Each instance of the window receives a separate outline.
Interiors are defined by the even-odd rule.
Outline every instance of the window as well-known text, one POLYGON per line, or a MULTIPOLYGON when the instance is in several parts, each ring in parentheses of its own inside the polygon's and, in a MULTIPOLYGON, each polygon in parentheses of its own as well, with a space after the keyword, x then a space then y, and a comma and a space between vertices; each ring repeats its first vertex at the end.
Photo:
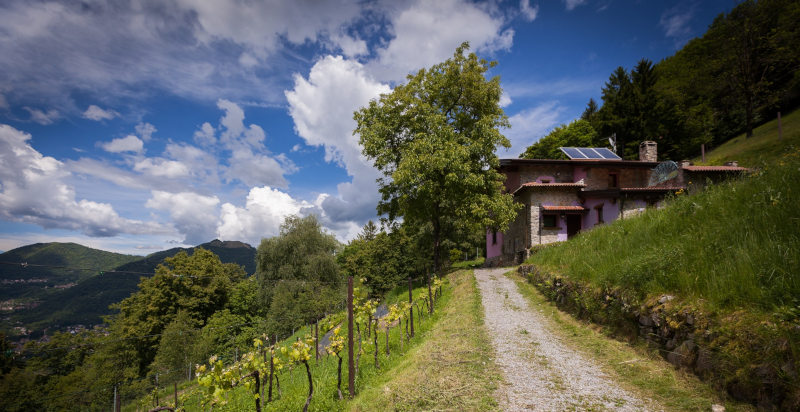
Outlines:
POLYGON ((551 214, 546 214, 542 216, 542 224, 544 228, 553 228, 557 226, 557 215, 551 214))
POLYGON ((548 179, 543 179, 539 182, 541 182, 541 184, 548 184, 552 182, 548 179))
POLYGON ((599 224, 604 223, 603 214, 603 206, 602 204, 595 207, 595 208, 597 212, 597 223, 599 224))
POLYGON ((608 187, 611 188, 618 188, 618 177, 617 173, 609 173, 608 183, 608 187))

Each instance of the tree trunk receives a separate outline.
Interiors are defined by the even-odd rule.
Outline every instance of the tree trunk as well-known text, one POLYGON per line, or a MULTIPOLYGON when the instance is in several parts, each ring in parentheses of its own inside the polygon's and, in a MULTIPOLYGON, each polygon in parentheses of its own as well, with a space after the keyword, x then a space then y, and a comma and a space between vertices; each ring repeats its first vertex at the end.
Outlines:
POLYGON ((270 356, 270 366, 269 377, 268 398, 268 402, 272 402, 272 384, 274 373, 274 355, 271 351, 270 356))

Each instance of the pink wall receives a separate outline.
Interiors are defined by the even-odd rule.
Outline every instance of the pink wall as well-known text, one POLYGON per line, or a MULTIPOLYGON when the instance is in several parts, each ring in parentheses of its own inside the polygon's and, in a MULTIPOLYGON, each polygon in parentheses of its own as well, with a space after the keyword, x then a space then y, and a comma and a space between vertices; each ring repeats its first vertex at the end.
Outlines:
POLYGON ((486 244, 486 248, 487 254, 486 259, 502 255, 503 233, 498 231, 496 235, 496 243, 492 244, 492 231, 487 229, 486 244))
POLYGON ((597 210, 594 207, 603 204, 603 219, 606 224, 615 221, 619 216, 619 201, 613 202, 612 204, 612 199, 606 198, 587 198, 584 203, 584 206, 589 209, 583 220, 583 229, 588 229, 594 227, 598 222, 597 210))

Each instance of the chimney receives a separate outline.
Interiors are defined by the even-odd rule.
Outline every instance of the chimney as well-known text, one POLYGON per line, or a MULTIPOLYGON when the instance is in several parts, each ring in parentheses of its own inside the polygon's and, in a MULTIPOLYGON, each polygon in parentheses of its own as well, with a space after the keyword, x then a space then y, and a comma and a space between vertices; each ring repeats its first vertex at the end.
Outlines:
POLYGON ((639 152, 639 160, 647 162, 657 162, 657 143, 654 141, 644 141, 640 143, 639 152))
POLYGON ((726 166, 738 167, 738 161, 730 161, 723 164, 726 166))
POLYGON ((692 162, 689 160, 682 160, 680 163, 681 168, 684 168, 692 165, 692 162))

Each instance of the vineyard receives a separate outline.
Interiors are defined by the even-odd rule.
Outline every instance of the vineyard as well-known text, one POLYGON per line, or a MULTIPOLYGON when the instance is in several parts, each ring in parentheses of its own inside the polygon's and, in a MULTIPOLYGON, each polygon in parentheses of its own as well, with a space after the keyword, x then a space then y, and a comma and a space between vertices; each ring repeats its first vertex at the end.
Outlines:
POLYGON ((331 314, 297 331, 288 338, 281 340, 263 335, 253 341, 250 352, 238 354, 229 362, 225 362, 222 356, 214 355, 206 363, 194 366, 194 380, 170 387, 155 387, 151 394, 125 406, 122 410, 130 411, 183 410, 216 410, 220 411, 253 410, 343 410, 350 395, 348 381, 353 377, 353 391, 357 394, 374 380, 401 360, 406 352, 420 341, 419 336, 427 333, 441 316, 433 309, 447 304, 450 297, 446 280, 437 278, 432 281, 430 293, 427 285, 423 281, 398 288, 388 293, 383 302, 368 298, 364 286, 354 286, 352 302, 353 318, 353 374, 348 369, 348 319, 346 310, 331 314))

